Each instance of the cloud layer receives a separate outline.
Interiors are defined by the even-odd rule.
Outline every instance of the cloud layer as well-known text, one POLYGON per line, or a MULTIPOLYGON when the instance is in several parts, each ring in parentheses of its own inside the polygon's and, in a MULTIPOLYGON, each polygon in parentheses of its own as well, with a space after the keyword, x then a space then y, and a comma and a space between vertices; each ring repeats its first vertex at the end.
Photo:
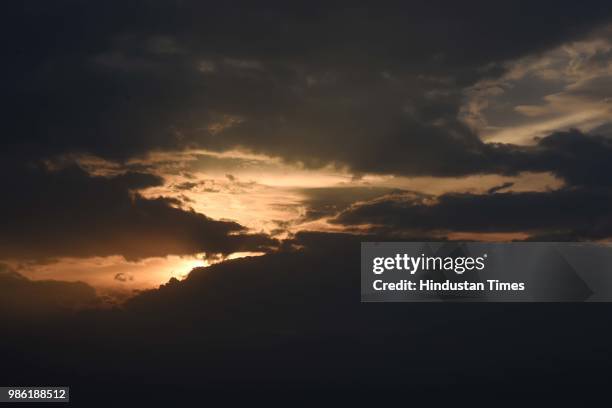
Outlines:
POLYGON ((343 163, 358 172, 387 172, 446 175, 455 170, 464 173, 494 170, 471 163, 482 147, 477 136, 458 120, 463 88, 484 78, 502 74, 506 61, 546 49, 590 30, 607 19, 605 2, 586 8, 563 2, 550 5, 507 3, 502 14, 483 1, 459 6, 452 2, 424 2, 381 9, 312 4, 308 8, 253 5, 203 7, 200 3, 164 1, 148 5, 146 14, 114 2, 88 7, 67 0, 51 7, 37 2, 10 10, 7 30, 39 32, 46 35, 24 34, 7 48, 6 74, 13 78, 4 94, 11 100, 10 113, 2 125, 6 149, 27 148, 30 154, 51 155, 80 150, 105 157, 123 158, 154 149, 166 149, 193 145, 222 150, 239 146, 316 166, 331 162, 343 163), (447 162, 458 162, 464 165, 448 168, 447 162), (521 16, 521 30, 516 29, 515 20, 521 16), (62 21, 63 30, 54 29, 62 21))

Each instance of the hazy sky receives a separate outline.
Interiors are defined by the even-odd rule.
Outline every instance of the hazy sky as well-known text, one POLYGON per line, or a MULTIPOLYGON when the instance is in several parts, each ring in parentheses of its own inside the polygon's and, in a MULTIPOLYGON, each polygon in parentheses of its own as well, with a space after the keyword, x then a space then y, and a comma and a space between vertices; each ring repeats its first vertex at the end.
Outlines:
POLYGON ((605 240, 612 236, 612 138, 610 99, 612 92, 612 19, 605 1, 588 6, 551 2, 409 2, 374 8, 341 6, 328 3, 278 4, 172 1, 138 4, 62 1, 54 2, 22 2, 7 13, 3 67, 5 108, 0 168, 5 198, 0 205, 0 261, 31 279, 81 280, 109 291, 127 292, 185 276, 194 267, 234 257, 272 252, 299 231, 344 232, 397 238, 605 240))

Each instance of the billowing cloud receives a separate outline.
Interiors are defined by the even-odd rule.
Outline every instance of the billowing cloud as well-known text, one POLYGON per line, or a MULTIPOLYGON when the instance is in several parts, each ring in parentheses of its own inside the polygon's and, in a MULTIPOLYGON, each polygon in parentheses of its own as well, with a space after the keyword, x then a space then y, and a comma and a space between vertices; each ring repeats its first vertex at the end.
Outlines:
POLYGON ((3 92, 12 105, 2 125, 4 151, 27 148, 29 155, 52 156, 69 152, 84 152, 108 158, 123 159, 154 150, 197 146, 220 150, 239 147, 315 166, 337 163, 349 166, 354 171, 438 175, 477 173, 497 170, 474 162, 482 146, 477 135, 458 120, 465 87, 505 72, 504 62, 552 47, 585 33, 607 18, 604 8, 558 4, 553 7, 530 4, 527 15, 520 4, 507 4, 501 17, 497 8, 483 2, 459 6, 452 2, 428 2, 381 9, 333 7, 327 3, 309 4, 308 8, 257 5, 246 2, 239 7, 166 1, 147 6, 152 12, 137 12, 118 3, 88 6, 67 2, 16 7, 7 13, 10 23, 5 26, 7 39, 13 37, 12 31, 45 33, 39 36, 23 36, 6 47, 7 62, 3 67, 11 81, 3 92), (55 29, 58 21, 64 21, 62 32, 55 29), (515 27, 520 16, 521 30, 515 27))

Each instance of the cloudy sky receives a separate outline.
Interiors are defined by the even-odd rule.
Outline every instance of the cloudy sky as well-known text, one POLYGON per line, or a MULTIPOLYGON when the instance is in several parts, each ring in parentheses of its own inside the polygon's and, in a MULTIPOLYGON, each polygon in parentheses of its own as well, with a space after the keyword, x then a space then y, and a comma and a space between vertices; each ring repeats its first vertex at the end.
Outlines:
POLYGON ((233 258, 277 252, 300 231, 373 235, 393 239, 412 238, 498 240, 605 240, 612 236, 612 126, 612 11, 604 1, 582 6, 567 2, 411 2, 372 7, 323 2, 289 3, 168 1, 136 2, 23 1, 5 11, 3 65, 5 109, 0 167, 4 199, 0 204, 0 261, 11 271, 32 280, 83 281, 101 290, 127 293, 185 277, 192 268, 233 258))
POLYGON ((195 397, 201 403, 265 396, 321 401, 373 400, 378 407, 383 396, 414 400, 474 398, 502 400, 528 393, 519 406, 533 402, 537 392, 546 391, 544 407, 556 396, 584 407, 589 396, 608 391, 611 362, 610 304, 468 304, 360 303, 359 261, 361 241, 408 240, 479 240, 608 241, 612 236, 612 13, 611 1, 467 1, 339 2, 333 1, 25 0, 3 5, 1 30, 3 115, 0 121, 0 310, 2 367, 0 385, 69 385, 74 404, 116 406, 124 404, 182 406, 175 401, 195 397))

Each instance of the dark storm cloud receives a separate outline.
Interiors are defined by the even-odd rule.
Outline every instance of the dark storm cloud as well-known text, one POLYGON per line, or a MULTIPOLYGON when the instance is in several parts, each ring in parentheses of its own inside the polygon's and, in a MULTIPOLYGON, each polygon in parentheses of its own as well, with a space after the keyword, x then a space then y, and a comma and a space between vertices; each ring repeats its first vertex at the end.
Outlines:
MULTIPOLYGON (((478 398, 488 401, 507 393, 509 384, 517 384, 514 394, 533 402, 537 393, 571 382, 570 390, 590 390, 574 394, 578 402, 598 388, 602 398, 606 400, 607 373, 611 358, 607 351, 612 335, 609 325, 603 324, 609 317, 610 307, 578 308, 570 304, 550 304, 535 308, 529 304, 500 305, 425 303, 360 303, 359 252, 361 238, 339 234, 299 234, 288 247, 301 246, 300 252, 289 249, 260 257, 241 259, 193 270, 185 281, 175 281, 136 297, 120 310, 90 311, 59 321, 31 320, 19 330, 11 328, 3 333, 3 376, 19 384, 65 382, 85 405, 111 405, 118 400, 135 405, 144 403, 191 405, 203 399, 225 406, 242 405, 261 399, 294 403, 312 400, 316 406, 337 406, 339 400, 379 404, 383 401, 423 401, 423 406, 445 398, 445 405, 464 399, 474 400, 473 384, 478 381, 478 398), (111 393, 99 393, 100 388, 115 390, 111 393), (153 394, 151 384, 161 384, 153 394)), ((546 392, 541 405, 549 404, 555 393, 546 392)))
POLYGON ((398 195, 355 206, 341 213, 332 222, 345 225, 367 224, 372 225, 372 230, 392 232, 413 231, 509 232, 529 232, 540 235, 553 233, 571 235, 576 239, 599 239, 612 237, 612 218, 609 210, 612 203, 612 192, 608 189, 597 189, 582 187, 573 187, 554 191, 538 192, 496 192, 488 194, 446 194, 439 196, 434 202, 427 202, 412 196, 398 195))
POLYGON ((11 112, 2 123, 5 150, 24 148, 33 156, 49 156, 70 151, 84 151, 111 158, 124 158, 147 151, 195 145, 220 150, 240 146, 318 167, 329 162, 347 164, 356 172, 386 172, 408 174, 449 175, 500 171, 489 165, 491 151, 457 119, 463 88, 482 78, 502 73, 501 62, 539 51, 581 35, 610 17, 606 2, 592 2, 589 7, 578 7, 574 2, 507 2, 502 6, 485 2, 462 3, 435 1, 390 4, 384 7, 364 7, 323 2, 299 5, 277 2, 264 5, 250 2, 219 4, 184 1, 140 2, 130 6, 121 1, 91 4, 69 1, 52 3, 34 1, 18 4, 6 12, 8 23, 3 27, 5 39, 11 38, 5 49, 5 76, 11 80, 3 91, 11 112))
POLYGON ((538 140, 534 146, 518 146, 510 144, 484 143, 475 137, 467 144, 467 139, 463 139, 461 148, 457 143, 435 139, 422 142, 431 146, 416 150, 422 154, 418 160, 411 160, 409 151, 414 151, 413 146, 404 145, 399 149, 388 149, 387 153, 380 151, 381 159, 375 161, 376 153, 371 156, 372 163, 393 172, 402 172, 400 168, 388 168, 401 161, 402 156, 407 161, 401 166, 411 174, 418 175, 458 176, 477 173, 492 173, 506 175, 516 175, 523 171, 542 172, 550 172, 562 179, 569 185, 610 186, 610 180, 608 176, 612 170, 612 140, 605 136, 586 134, 576 130, 552 133, 538 140), (425 150, 431 149, 437 153, 431 156, 425 156, 425 150))
POLYGON ((541 169, 548 169, 571 185, 598 186, 612 187, 612 181, 609 176, 612 172, 612 138, 595 135, 584 135, 577 131, 558 132, 540 140, 538 145, 540 149, 538 161, 534 161, 534 170, 539 165, 541 169))
POLYGON ((1 176, 4 199, 0 205, 0 258, 38 258, 68 256, 82 257, 89 256, 122 255, 130 259, 173 254, 191 254, 199 252, 229 253, 237 251, 264 250, 275 242, 261 234, 247 234, 246 229, 235 222, 216 221, 196 212, 174 207, 180 202, 166 198, 147 199, 132 190, 159 185, 162 179, 149 174, 128 173, 114 177, 101 177, 91 176, 75 165, 54 170, 32 165, 27 167, 14 165, 5 168, 1 176))
POLYGON ((539 139, 534 146, 516 146, 509 144, 485 144, 477 141, 471 150, 465 150, 454 156, 465 159, 458 162, 443 163, 440 167, 446 168, 449 176, 453 172, 479 172, 515 175, 522 171, 543 172, 550 172, 564 181, 569 185, 594 186, 611 186, 609 175, 612 170, 612 142, 609 137, 582 133, 578 130, 560 131, 539 139))

